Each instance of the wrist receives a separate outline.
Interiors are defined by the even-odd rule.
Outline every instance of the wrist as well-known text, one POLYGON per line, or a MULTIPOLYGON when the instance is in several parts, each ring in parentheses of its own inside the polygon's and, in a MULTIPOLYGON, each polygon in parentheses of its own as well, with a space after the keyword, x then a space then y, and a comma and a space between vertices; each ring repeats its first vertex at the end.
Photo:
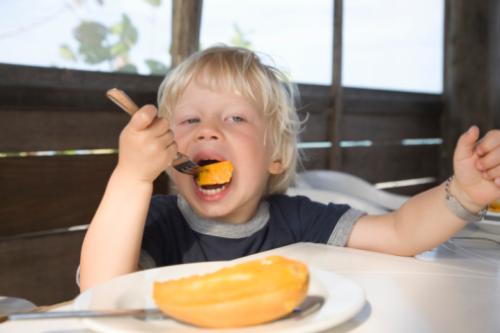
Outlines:
POLYGON ((457 217, 466 222, 471 223, 478 222, 483 218, 486 211, 486 207, 481 206, 475 203, 468 197, 466 193, 462 191, 456 182, 453 176, 449 177, 444 184, 445 192, 445 198, 444 202, 448 209, 457 217))
POLYGON ((453 196, 462 206, 472 213, 477 213, 481 212, 484 208, 484 206, 477 204, 472 200, 470 198, 461 188, 457 181, 454 175, 449 178, 449 195, 453 196))
POLYGON ((145 179, 141 179, 136 173, 126 168, 122 167, 119 164, 113 171, 111 176, 111 180, 117 182, 124 184, 128 184, 132 186, 153 186, 153 181, 145 179))

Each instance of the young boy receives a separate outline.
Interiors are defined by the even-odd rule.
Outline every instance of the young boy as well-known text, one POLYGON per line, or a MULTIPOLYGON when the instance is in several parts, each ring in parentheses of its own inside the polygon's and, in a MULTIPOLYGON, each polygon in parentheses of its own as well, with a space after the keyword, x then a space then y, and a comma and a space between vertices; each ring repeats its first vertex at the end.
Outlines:
POLYGON ((121 133, 119 147, 119 161, 109 181, 104 196, 92 221, 82 246, 80 283, 83 290, 105 280, 143 268, 199 261, 231 259, 301 241, 322 243, 410 256, 432 248, 445 241, 467 223, 479 219, 479 213, 488 203, 500 198, 500 130, 491 130, 478 144, 479 130, 473 126, 458 139, 454 157, 454 176, 445 183, 410 199, 397 211, 383 215, 370 216, 344 205, 315 203, 304 197, 289 197, 283 194, 293 180, 298 157, 296 141, 300 125, 293 103, 292 89, 284 84, 284 76, 274 68, 262 64, 255 54, 245 49, 225 47, 214 47, 193 55, 169 73, 160 88, 158 118, 155 106, 146 105, 135 114, 121 133), (183 152, 196 162, 230 160, 235 167, 231 182, 220 186, 202 187, 190 176, 169 168, 178 151, 183 152), (166 169, 178 192, 177 196, 152 196, 153 180, 166 169))

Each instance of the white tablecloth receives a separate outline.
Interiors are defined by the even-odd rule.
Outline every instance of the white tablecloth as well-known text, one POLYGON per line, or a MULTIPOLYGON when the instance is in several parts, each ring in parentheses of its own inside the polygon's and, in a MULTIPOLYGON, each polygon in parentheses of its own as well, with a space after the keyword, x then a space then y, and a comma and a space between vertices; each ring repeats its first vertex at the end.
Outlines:
MULTIPOLYGON (((268 252, 284 255, 304 261, 325 270, 333 271, 355 281, 365 290, 367 301, 364 307, 355 317, 339 326, 332 328, 329 332, 353 332, 361 333, 384 332, 454 332, 500 332, 500 245, 492 241, 482 240, 453 239, 437 248, 413 258, 400 257, 346 248, 341 248, 309 243, 300 243, 273 250, 268 252)), ((9 322, 0 325, 0 332, 65 333, 90 333, 78 319, 58 319, 33 321, 9 322)), ((465 237, 482 237, 481 232, 471 228, 458 235, 465 237)), ((70 310, 72 305, 67 305, 57 310, 70 310)))

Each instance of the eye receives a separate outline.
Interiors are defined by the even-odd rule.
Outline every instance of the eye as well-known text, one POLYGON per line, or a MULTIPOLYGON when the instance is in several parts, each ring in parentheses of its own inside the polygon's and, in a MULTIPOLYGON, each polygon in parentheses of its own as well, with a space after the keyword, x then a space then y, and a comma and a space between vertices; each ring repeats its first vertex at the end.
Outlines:
POLYGON ((180 124, 192 124, 199 123, 200 121, 200 119, 195 117, 191 117, 193 118, 188 118, 181 121, 180 124))
POLYGON ((234 123, 238 123, 245 122, 245 118, 242 117, 237 115, 233 115, 228 117, 227 116, 227 120, 234 123))

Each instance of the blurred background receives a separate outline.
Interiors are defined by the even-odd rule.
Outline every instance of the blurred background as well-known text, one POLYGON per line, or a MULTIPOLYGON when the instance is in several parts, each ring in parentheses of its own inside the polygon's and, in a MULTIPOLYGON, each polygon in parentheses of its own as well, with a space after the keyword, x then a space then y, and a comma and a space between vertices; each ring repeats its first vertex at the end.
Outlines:
MULTIPOLYGON (((98 71, 135 73, 143 75, 164 74, 171 64, 170 52, 172 23, 172 0, 133 0, 129 1, 83 0, 46 0, 41 3, 29 0, 7 1, 0 2, 0 62, 5 63, 98 71)), ((435 93, 442 93, 443 74, 444 0, 399 1, 395 0, 354 0, 344 2, 343 82, 344 86, 435 93)), ((200 34, 200 45, 202 49, 217 43, 246 47, 268 55, 298 83, 331 84, 333 28, 333 1, 327 0, 306 1, 300 0, 258 0, 252 1, 204 0, 200 34)))

